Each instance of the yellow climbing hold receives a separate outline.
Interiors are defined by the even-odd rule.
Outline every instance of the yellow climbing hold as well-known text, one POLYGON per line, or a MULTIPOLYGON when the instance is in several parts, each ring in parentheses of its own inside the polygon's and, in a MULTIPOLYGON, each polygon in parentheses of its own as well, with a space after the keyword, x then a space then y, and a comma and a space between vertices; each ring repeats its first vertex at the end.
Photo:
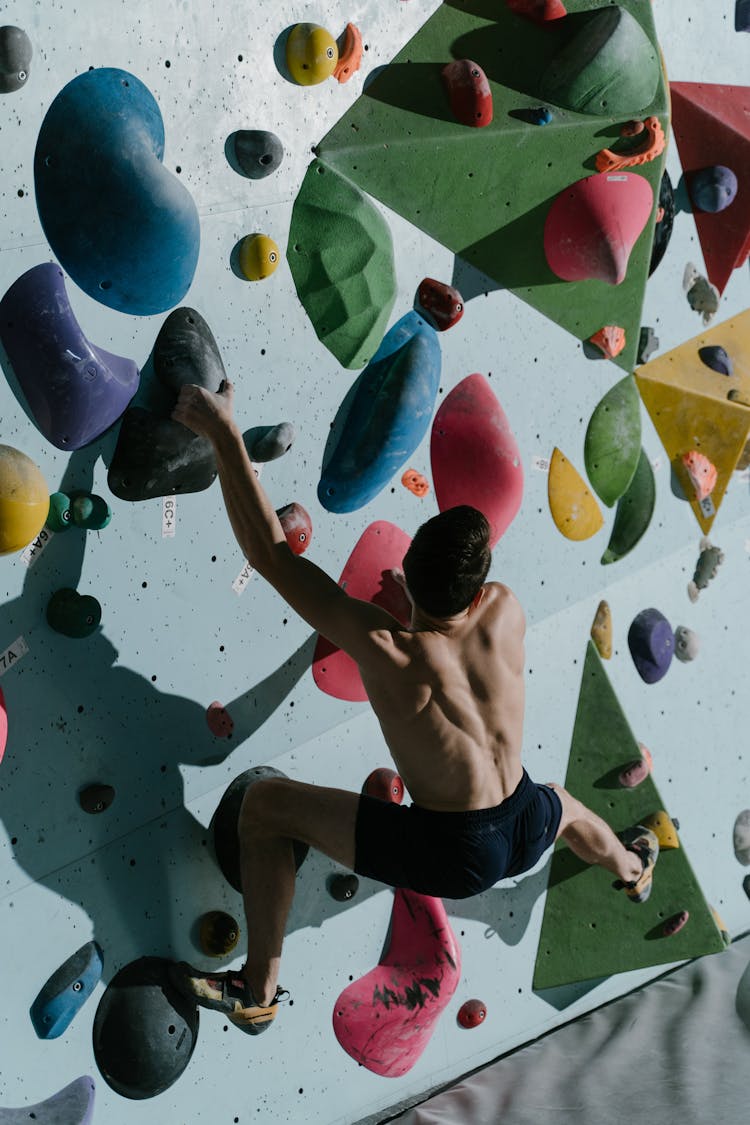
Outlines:
POLYGON ((604 659, 610 659, 612 655, 612 619, 610 607, 606 601, 602 599, 597 609, 590 633, 599 654, 604 659))
POLYGON ((319 25, 308 23, 299 23, 294 26, 288 36, 286 47, 286 63, 291 77, 300 85, 315 85, 324 81, 333 74, 338 62, 338 49, 336 41, 328 31, 319 25))
POLYGON ((239 263, 242 273, 248 280, 255 281, 265 279, 275 271, 279 263, 279 248, 273 239, 266 235, 257 233, 244 237, 240 243, 239 254, 239 263))
POLYGON ((676 849, 680 847, 676 826, 666 811, 662 810, 643 818, 640 822, 643 826, 651 830, 658 838, 660 850, 676 849))
POLYGON ((25 454, 10 446, 0 444, 0 554, 8 554, 22 549, 35 539, 43 527, 49 511, 50 495, 47 484, 38 466, 25 454))
POLYGON ((553 520, 559 531, 570 540, 581 541, 591 537, 603 526, 603 517, 597 501, 578 472, 559 449, 555 446, 551 459, 548 480, 548 501, 553 520))

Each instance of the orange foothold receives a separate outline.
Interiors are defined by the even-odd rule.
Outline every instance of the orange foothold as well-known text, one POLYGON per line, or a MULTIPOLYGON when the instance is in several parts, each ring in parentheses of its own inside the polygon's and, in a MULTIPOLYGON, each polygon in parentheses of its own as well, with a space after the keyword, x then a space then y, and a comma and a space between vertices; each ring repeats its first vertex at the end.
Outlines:
POLYGON ((623 136, 645 134, 644 138, 637 148, 621 154, 605 148, 598 153, 595 162, 597 171, 611 173, 627 167, 635 166, 651 162, 664 151, 666 141, 663 129, 657 117, 647 117, 644 123, 631 122, 620 131, 623 136), (636 129, 635 124, 640 124, 642 129, 636 129))
POLYGON ((206 718, 207 724, 212 734, 216 737, 230 738, 234 729, 234 723, 231 717, 222 704, 217 701, 213 701, 208 707, 206 713, 206 718))
POLYGON ((363 50, 362 38, 359 29, 353 23, 348 23, 342 35, 339 45, 339 52, 338 61, 332 75, 342 84, 348 81, 360 67, 363 50))
POLYGON ((626 342, 626 337, 625 330, 618 326, 604 326, 600 330, 590 337, 590 342, 595 345, 609 358, 615 358, 624 349, 626 342))
POLYGON ((564 3, 560 0, 507 0, 507 7, 515 13, 531 20, 537 24, 541 24, 564 17, 567 13, 564 3))
POLYGON ((424 475, 413 469, 409 469, 401 476, 401 482, 410 492, 419 497, 425 496, 431 489, 428 482, 424 475))
POLYGON ((717 469, 707 457, 696 450, 692 450, 682 456, 681 461, 689 477, 695 491, 696 498, 700 503, 709 496, 715 487, 717 479, 717 469))

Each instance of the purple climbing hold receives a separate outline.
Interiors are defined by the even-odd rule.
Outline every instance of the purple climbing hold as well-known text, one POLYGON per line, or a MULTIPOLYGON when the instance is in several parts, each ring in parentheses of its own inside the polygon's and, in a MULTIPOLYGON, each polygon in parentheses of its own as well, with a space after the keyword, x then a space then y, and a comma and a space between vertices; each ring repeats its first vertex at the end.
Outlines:
POLYGON ((675 643, 673 630, 664 615, 654 608, 649 608, 638 613, 631 624, 628 634, 628 644, 633 661, 640 676, 647 684, 652 684, 663 678, 667 671, 674 655, 675 643))
POLYGON ((735 174, 728 166, 716 165, 701 169, 691 174, 688 181, 689 194, 695 209, 701 212, 716 213, 724 210, 733 202, 737 194, 738 182, 735 174))
POLYGON ((731 359, 723 347, 712 345, 699 348, 699 357, 706 366, 719 373, 728 376, 733 375, 733 365, 731 359))
POLYGON ((62 270, 53 263, 44 263, 30 269, 15 281, 0 302, 0 338, 37 426, 51 443, 64 450, 78 449, 99 437, 121 416, 138 388, 140 372, 134 361, 108 352, 88 341, 77 321, 69 303, 62 270))

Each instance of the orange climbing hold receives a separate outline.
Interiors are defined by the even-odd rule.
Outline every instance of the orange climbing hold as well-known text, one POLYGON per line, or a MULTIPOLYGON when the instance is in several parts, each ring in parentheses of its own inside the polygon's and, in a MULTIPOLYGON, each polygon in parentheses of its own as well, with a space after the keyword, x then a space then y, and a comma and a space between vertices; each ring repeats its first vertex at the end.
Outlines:
POLYGON ((590 342, 598 347, 607 358, 615 358, 624 348, 626 344, 626 336, 625 331, 621 326, 603 326, 600 330, 590 337, 590 342))
POLYGON ((412 468, 406 470, 401 478, 401 482, 410 492, 419 497, 423 497, 429 492, 430 488, 429 484, 425 476, 412 468))
POLYGON ((506 0, 508 8, 515 13, 531 20, 536 23, 541 24, 558 19, 568 14, 562 0, 506 0))
POLYGON ((714 489, 717 479, 717 470, 714 464, 703 454, 694 449, 682 456, 681 461, 686 470, 695 491, 696 498, 699 503, 706 499, 714 489))
POLYGON ((338 61, 333 71, 333 76, 341 84, 347 82, 360 67, 363 50, 363 46, 361 34, 358 28, 350 22, 346 26, 340 41, 338 61))
POLYGON ((644 164, 652 161, 664 151, 666 140, 662 126, 657 117, 651 115, 642 122, 630 122, 621 129, 621 136, 646 135, 640 146, 625 153, 618 153, 606 148, 601 150, 597 155, 595 163, 598 172, 614 172, 626 167, 644 164))

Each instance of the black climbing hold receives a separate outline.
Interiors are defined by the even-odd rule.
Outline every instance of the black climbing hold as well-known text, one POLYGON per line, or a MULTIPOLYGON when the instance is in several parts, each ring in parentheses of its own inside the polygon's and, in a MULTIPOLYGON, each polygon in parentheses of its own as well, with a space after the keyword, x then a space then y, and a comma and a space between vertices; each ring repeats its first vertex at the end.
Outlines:
POLYGON ((0 26, 0 93, 9 93, 17 91, 25 85, 28 77, 32 55, 32 46, 27 34, 20 28, 10 25, 0 26))
MULTIPOLYGON (((269 766, 247 769, 233 780, 225 792, 212 818, 210 827, 212 831, 216 858, 223 875, 234 889, 241 893, 240 861, 239 856, 238 823, 242 802, 248 788, 257 781, 285 777, 281 771, 269 766)), ((295 862, 298 871, 309 850, 307 845, 294 841, 295 862)))
POLYGON ((359 886, 359 881, 356 875, 349 873, 338 873, 329 877, 327 886, 332 898, 341 902, 350 900, 357 893, 359 886))
POLYGON ((732 360, 723 347, 711 345, 699 348, 699 356, 703 363, 713 370, 721 374, 729 376, 733 375, 733 367, 732 360))
POLYGON ((47 621, 51 628, 66 636, 78 639, 86 637, 93 633, 100 624, 102 609, 97 599, 90 595, 82 595, 72 588, 61 588, 53 594, 48 603, 46 613, 47 621))
POLYGON ((154 1097, 170 1087, 184 1071, 191 1057, 197 1037, 199 1019, 197 1007, 173 988, 168 975, 168 962, 162 958, 144 957, 127 965, 115 975, 101 999, 94 1019, 93 1045, 96 1062, 107 1084, 124 1098, 137 1099, 154 1097))
POLYGON ((281 164, 284 154, 282 143, 276 135, 271 132, 262 130, 240 130, 233 134, 234 151, 237 162, 242 172, 251 179, 262 179, 274 172, 281 164))
POLYGON ((647 363, 651 356, 659 347, 659 338, 657 337, 653 328, 649 326, 643 326, 640 330, 637 358, 637 364, 643 364, 647 363))
POLYGON ((661 180, 657 207, 661 216, 656 223, 649 270, 650 277, 663 259, 670 241, 674 222, 675 210, 674 194, 671 180, 666 169, 661 180))
POLYGON ((217 474, 214 453, 210 442, 169 417, 182 384, 192 383, 217 392, 225 378, 225 372, 218 347, 207 323, 193 308, 181 307, 171 312, 162 326, 154 346, 154 370, 159 381, 168 393, 169 403, 161 414, 140 406, 129 408, 125 413, 108 476, 108 484, 112 492, 121 499, 135 501, 170 495, 202 491, 211 485, 217 474))
POLYGON ((78 796, 79 803, 84 812, 91 814, 97 814, 107 810, 113 802, 116 793, 112 786, 96 783, 85 787, 79 791, 78 796))

